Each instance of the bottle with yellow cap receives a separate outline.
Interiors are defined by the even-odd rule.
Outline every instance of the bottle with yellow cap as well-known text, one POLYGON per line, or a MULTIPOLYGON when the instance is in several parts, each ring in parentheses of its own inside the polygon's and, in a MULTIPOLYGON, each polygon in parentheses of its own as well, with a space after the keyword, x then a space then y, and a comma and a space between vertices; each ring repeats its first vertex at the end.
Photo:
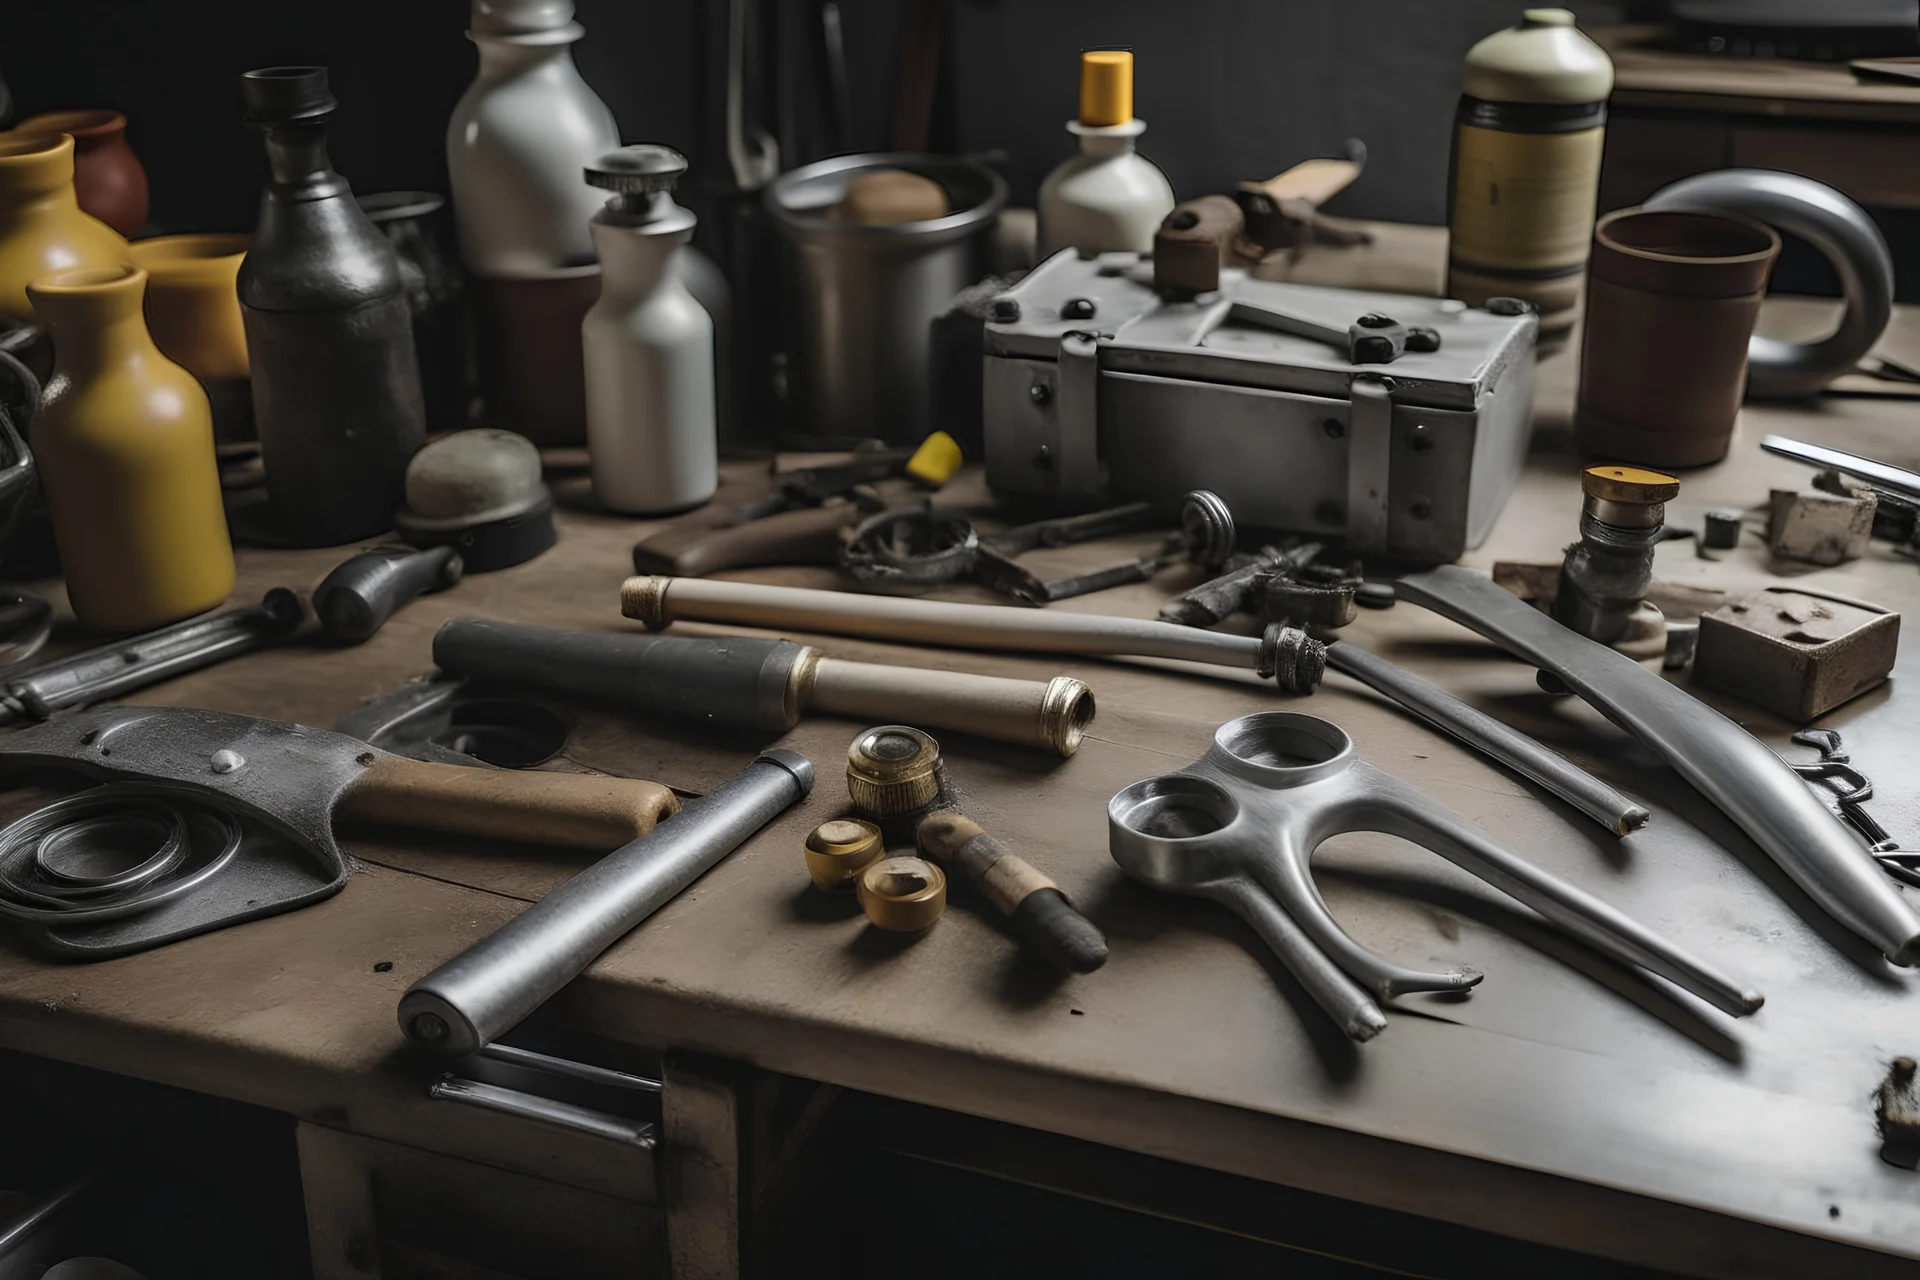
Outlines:
POLYGON ((1133 116, 1133 54, 1123 50, 1091 50, 1082 54, 1079 117, 1065 127, 1079 139, 1079 153, 1055 167, 1040 187, 1038 210, 1039 253, 1043 258, 1070 247, 1084 257, 1119 251, 1150 253, 1156 228, 1175 205, 1173 190, 1161 169, 1135 151, 1135 139, 1146 130, 1145 123, 1133 116))
POLYGON ((1576 316, 1593 229, 1604 135, 1605 105, 1613 84, 1613 65, 1604 50, 1575 27, 1575 15, 1563 8, 1526 9, 1520 25, 1488 36, 1468 52, 1456 117, 1449 222, 1448 296, 1478 307, 1491 297, 1516 297, 1532 303, 1540 312, 1540 348, 1544 352, 1563 346, 1576 316))

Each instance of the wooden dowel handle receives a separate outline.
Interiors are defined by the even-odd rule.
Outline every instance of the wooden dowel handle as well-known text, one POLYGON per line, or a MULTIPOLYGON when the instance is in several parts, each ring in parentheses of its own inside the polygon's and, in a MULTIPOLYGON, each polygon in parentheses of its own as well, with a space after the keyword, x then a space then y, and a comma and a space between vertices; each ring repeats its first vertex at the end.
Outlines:
POLYGON ((354 821, 513 841, 609 851, 633 841, 680 808, 672 791, 655 782, 600 775, 470 768, 382 754, 341 797, 335 816, 354 821))

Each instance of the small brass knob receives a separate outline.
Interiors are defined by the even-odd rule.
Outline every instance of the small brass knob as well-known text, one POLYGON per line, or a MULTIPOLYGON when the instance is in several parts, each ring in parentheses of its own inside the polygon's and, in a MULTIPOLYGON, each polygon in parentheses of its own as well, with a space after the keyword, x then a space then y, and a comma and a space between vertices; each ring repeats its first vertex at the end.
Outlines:
POLYGON ((853 892, 861 872, 884 856, 884 843, 879 829, 871 823, 856 819, 839 819, 822 824, 807 836, 804 849, 805 862, 813 884, 824 892, 843 893, 853 892))
POLYGON ((849 796, 855 808, 872 817, 883 819, 915 813, 933 803, 939 792, 940 749, 935 739, 920 730, 904 725, 886 725, 869 729, 856 736, 849 749, 847 775, 849 796))
POLYGON ((946 878, 938 866, 917 857, 901 856, 877 861, 866 868, 860 875, 857 892, 862 907, 871 923, 881 929, 896 932, 918 932, 931 926, 943 913, 946 901, 946 878))

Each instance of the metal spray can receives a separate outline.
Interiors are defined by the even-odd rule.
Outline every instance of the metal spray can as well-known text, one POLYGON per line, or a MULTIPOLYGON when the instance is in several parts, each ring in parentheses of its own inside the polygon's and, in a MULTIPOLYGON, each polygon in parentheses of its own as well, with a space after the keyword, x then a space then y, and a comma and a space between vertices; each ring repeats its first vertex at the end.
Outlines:
POLYGON ((1563 346, 1577 314, 1593 228, 1603 146, 1606 102, 1614 80, 1608 54, 1575 27, 1573 13, 1563 9, 1529 9, 1519 25, 1484 38, 1468 53, 1456 116, 1449 207, 1448 295, 1479 307, 1490 297, 1516 297, 1532 303, 1540 312, 1540 348, 1544 353, 1563 346))

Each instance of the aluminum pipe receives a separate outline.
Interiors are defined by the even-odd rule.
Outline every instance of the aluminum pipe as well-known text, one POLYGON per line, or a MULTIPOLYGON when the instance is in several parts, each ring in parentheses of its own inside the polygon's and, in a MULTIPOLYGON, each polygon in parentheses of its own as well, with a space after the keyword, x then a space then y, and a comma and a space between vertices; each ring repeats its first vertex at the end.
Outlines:
POLYGON ((515 1026, 590 965, 596 958, 779 814, 809 795, 815 775, 810 761, 795 752, 777 748, 763 753, 739 774, 638 839, 605 856, 546 895, 508 923, 416 982, 399 1001, 398 1016, 403 1033, 412 1041, 442 1054, 469 1055, 515 1026))

